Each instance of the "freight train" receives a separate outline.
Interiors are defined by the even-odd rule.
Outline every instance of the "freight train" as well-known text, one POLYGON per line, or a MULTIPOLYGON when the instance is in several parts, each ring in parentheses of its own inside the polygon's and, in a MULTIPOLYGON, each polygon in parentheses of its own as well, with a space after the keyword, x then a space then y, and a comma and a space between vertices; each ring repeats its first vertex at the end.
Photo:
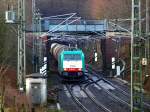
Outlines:
POLYGON ((83 54, 82 50, 74 49, 69 49, 69 47, 65 45, 62 45, 57 43, 53 43, 51 46, 51 50, 50 51, 51 53, 58 62, 58 71, 60 75, 64 80, 73 81, 77 81, 81 79, 84 75, 85 69, 85 61, 84 52, 83 54))

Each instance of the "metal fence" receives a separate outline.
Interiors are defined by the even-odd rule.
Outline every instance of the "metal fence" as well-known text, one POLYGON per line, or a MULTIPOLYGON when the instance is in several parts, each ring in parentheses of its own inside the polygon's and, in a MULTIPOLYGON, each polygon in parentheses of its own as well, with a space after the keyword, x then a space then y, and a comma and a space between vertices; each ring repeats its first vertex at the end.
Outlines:
MULTIPOLYGON (((71 21, 68 21, 58 26, 61 28, 57 28, 59 29, 57 31, 72 32, 105 32, 107 30, 108 24, 107 26, 107 21, 105 20, 82 20, 75 22, 71 24, 67 24, 71 21)), ((42 29, 45 31, 50 30, 57 26, 57 25, 61 23, 61 21, 59 20, 46 20, 42 21, 42 29)))

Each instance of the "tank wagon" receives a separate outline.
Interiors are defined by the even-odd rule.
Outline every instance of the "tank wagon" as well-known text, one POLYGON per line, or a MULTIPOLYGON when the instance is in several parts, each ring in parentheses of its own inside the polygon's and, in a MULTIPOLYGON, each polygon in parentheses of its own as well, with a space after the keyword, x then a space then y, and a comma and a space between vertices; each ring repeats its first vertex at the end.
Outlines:
POLYGON ((85 65, 84 54, 82 51, 83 50, 74 49, 76 48, 72 49, 69 49, 69 47, 65 45, 62 45, 57 43, 53 43, 51 46, 51 50, 50 51, 51 53, 58 62, 58 71, 61 76, 65 80, 73 81, 80 80, 80 78, 84 76, 85 69, 85 65))

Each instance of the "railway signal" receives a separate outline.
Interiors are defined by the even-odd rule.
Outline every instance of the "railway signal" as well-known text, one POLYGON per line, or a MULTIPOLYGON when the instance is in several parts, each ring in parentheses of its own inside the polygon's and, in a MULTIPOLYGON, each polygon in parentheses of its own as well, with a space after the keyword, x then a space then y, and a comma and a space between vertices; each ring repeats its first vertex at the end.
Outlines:
POLYGON ((112 57, 112 69, 114 70, 116 66, 115 63, 115 57, 112 57))
POLYGON ((98 60, 98 53, 96 52, 94 53, 95 61, 96 63, 98 60))

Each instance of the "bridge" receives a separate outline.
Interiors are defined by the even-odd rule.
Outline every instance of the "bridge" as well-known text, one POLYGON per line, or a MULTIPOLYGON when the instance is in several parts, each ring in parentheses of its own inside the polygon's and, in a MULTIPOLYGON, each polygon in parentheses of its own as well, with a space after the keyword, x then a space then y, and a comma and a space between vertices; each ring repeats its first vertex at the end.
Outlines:
POLYGON ((54 28, 58 26, 60 28, 57 28, 57 32, 100 32, 102 33, 106 31, 108 26, 107 23, 107 21, 105 20, 81 20, 71 23, 73 24, 69 24, 70 22, 70 20, 69 20, 63 24, 59 25, 61 22, 61 20, 43 20, 42 23, 42 30, 45 31, 50 31, 54 28))

